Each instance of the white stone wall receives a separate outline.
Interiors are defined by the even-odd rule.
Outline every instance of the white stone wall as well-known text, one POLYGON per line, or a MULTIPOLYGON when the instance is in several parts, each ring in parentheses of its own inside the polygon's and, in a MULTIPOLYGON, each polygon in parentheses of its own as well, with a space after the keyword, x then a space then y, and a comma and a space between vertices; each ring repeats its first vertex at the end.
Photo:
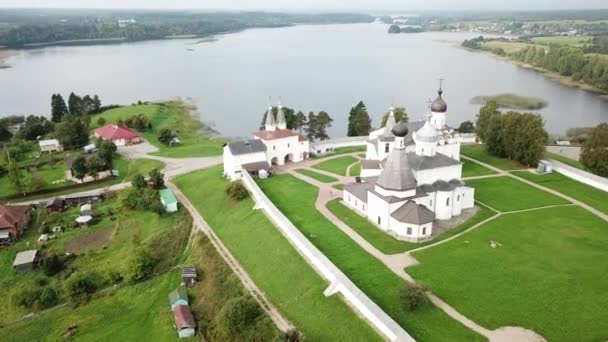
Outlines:
POLYGON ((296 249, 316 270, 323 278, 331 283, 324 293, 327 296, 337 293, 341 294, 348 303, 389 341, 397 341, 414 342, 415 340, 363 292, 302 234, 276 207, 266 196, 257 185, 250 175, 244 173, 243 181, 256 203, 256 208, 264 210, 280 231, 296 249))
POLYGON ((368 196, 368 219, 375 224, 379 226, 384 230, 388 230, 389 224, 390 211, 389 204, 382 199, 378 197, 369 191, 368 196), (380 218, 380 223, 378 223, 378 218, 380 218))
POLYGON ((342 147, 363 146, 367 144, 368 136, 360 136, 356 137, 344 137, 320 141, 310 144, 310 153, 318 155, 322 155, 327 154, 333 152, 334 149, 342 147))
POLYGON ((468 209, 473 208, 475 204, 474 199, 474 193, 475 189, 471 187, 465 186, 463 187, 462 188, 462 203, 461 205, 462 209, 468 209))
POLYGON ((460 143, 456 142, 453 143, 443 144, 438 145, 436 148, 437 153, 440 153, 456 160, 460 160, 460 143))
POLYGON ((608 191, 608 179, 604 178, 574 167, 568 165, 560 162, 556 160, 547 158, 547 159, 553 166, 553 170, 558 172, 568 177, 580 182, 604 191, 608 191))
POLYGON ((358 198, 349 192, 345 190, 343 192, 343 199, 344 203, 348 205, 350 208, 355 210, 362 215, 366 217, 367 217, 367 210, 368 208, 367 203, 358 199, 358 198))
POLYGON ((453 198, 453 191, 437 191, 436 196, 435 211, 436 219, 441 220, 446 220, 452 218, 453 206, 454 203, 453 198))
POLYGON ((399 240, 403 240, 415 242, 427 239, 431 237, 432 233, 432 222, 420 225, 410 224, 403 223, 391 217, 390 222, 390 228, 389 232, 399 240))
POLYGON ((447 181, 454 179, 461 180, 462 170, 462 165, 454 165, 440 168, 425 170, 420 170, 415 173, 415 176, 419 185, 426 184, 432 184, 438 180, 442 180, 447 181))
POLYGON ((302 161, 304 157, 304 152, 308 152, 308 148, 304 150, 305 146, 299 142, 299 138, 297 135, 279 139, 267 140, 261 139, 267 148, 267 153, 268 162, 272 164, 274 159, 277 165, 284 165, 286 156, 290 156, 288 161, 297 162, 302 161))
POLYGON ((233 156, 228 146, 226 145, 223 152, 224 175, 233 181, 241 178, 244 171, 241 166, 245 164, 257 162, 267 162, 266 152, 259 152, 239 155, 233 156))

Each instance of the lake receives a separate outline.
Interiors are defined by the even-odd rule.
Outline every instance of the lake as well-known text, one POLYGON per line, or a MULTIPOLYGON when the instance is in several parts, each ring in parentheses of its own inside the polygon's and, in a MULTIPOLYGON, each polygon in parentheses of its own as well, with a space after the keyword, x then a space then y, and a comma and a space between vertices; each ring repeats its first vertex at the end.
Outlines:
POLYGON ((143 100, 159 100, 180 97, 192 100, 198 106, 202 119, 226 136, 249 136, 259 125, 270 95, 275 101, 280 96, 284 105, 304 112, 326 110, 335 119, 329 133, 333 136, 345 136, 347 118, 350 108, 360 100, 365 101, 376 127, 381 116, 391 104, 405 106, 411 119, 420 118, 426 110, 428 98, 435 98, 439 76, 445 77, 444 97, 448 105, 448 123, 455 126, 466 120, 473 120, 480 107, 469 102, 473 97, 507 92, 543 98, 550 104, 542 111, 548 132, 560 133, 571 127, 595 125, 608 120, 608 103, 592 93, 565 86, 545 78, 540 73, 524 69, 486 54, 464 50, 451 44, 477 35, 470 33, 433 33, 389 35, 385 24, 368 24, 327 25, 248 30, 238 33, 219 36, 217 41, 195 44, 197 40, 170 40, 97 46, 53 47, 22 51, 7 61, 13 68, 0 70, 0 115, 25 114, 50 115, 50 98, 52 93, 61 92, 66 99, 71 91, 81 94, 99 94, 104 104, 125 104, 143 100))

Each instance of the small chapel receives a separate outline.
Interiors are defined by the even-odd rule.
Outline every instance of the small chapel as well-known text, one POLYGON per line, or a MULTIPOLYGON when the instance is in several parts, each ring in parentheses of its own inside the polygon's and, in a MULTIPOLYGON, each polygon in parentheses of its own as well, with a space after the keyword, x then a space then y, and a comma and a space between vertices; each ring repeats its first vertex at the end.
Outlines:
POLYGON ((437 220, 448 220, 461 215, 462 211, 474 207, 474 189, 465 185, 462 181, 462 164, 460 160, 460 134, 446 124, 447 105, 442 96, 443 92, 440 86, 437 97, 430 105, 429 111, 424 115, 424 119, 407 123, 403 122, 395 123, 394 108, 390 108, 386 126, 370 133, 367 143, 366 159, 362 160, 360 182, 345 185, 343 192, 343 200, 345 204, 366 217, 380 229, 401 240, 416 242, 430 239, 433 235, 433 223, 437 220))

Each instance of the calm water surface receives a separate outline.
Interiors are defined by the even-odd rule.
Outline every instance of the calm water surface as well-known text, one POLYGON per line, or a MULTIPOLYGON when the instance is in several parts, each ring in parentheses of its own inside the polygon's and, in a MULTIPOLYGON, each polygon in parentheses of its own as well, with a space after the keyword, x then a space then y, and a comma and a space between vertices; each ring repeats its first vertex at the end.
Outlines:
POLYGON ((348 110, 361 99, 366 103, 375 125, 392 102, 406 107, 411 118, 419 118, 425 110, 428 97, 435 97, 439 76, 445 76, 444 97, 448 104, 448 122, 454 126, 465 120, 473 120, 480 106, 470 104, 471 97, 508 92, 544 98, 550 105, 541 111, 549 131, 559 133, 570 127, 595 125, 608 120, 608 103, 595 95, 548 80, 539 73, 524 69, 482 53, 474 53, 456 47, 445 41, 461 41, 476 35, 467 33, 434 33, 389 35, 382 24, 350 24, 346 25, 306 26, 272 29, 255 29, 219 37, 218 41, 193 45, 193 40, 154 41, 130 44, 75 47, 53 47, 24 51, 9 60, 13 68, 0 70, 0 115, 33 113, 49 115, 51 93, 60 92, 67 98, 69 92, 99 94, 104 104, 167 99, 177 97, 190 98, 198 105, 202 118, 226 136, 247 136, 257 128, 270 96, 281 96, 284 104, 305 112, 327 110, 335 120, 329 134, 336 136, 345 135, 348 110))

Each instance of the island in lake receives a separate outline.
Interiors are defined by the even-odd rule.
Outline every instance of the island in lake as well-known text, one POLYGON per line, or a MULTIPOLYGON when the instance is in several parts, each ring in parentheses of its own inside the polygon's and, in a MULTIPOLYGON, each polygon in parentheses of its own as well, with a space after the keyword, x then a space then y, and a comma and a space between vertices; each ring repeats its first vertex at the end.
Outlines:
POLYGON ((499 94, 491 96, 477 96, 471 99, 471 103, 475 104, 479 104, 483 105, 491 101, 496 102, 500 107, 505 108, 511 109, 530 110, 538 110, 543 108, 547 106, 547 102, 541 98, 533 97, 527 97, 509 93, 499 94))

